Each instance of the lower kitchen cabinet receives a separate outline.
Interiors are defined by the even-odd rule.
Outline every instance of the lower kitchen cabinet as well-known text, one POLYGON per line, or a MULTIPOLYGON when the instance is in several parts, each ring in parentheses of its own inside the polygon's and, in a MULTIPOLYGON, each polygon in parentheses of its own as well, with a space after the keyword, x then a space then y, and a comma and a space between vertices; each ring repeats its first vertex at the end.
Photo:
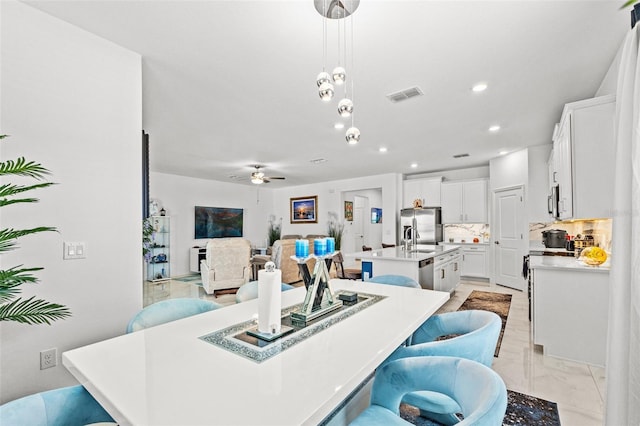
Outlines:
POLYGON ((454 292, 460 282, 461 268, 461 257, 460 250, 454 250, 454 251, 441 255, 435 257, 434 268, 434 290, 441 291, 446 291, 450 293, 454 292))
POLYGON ((462 258, 461 267, 461 275, 467 277, 489 278, 488 268, 487 246, 483 245, 473 246, 462 246, 461 249, 462 258))
POLYGON ((542 345, 543 354, 600 366, 605 366, 608 319, 609 271, 604 269, 586 268, 536 268, 532 269, 532 331, 534 344, 542 345))

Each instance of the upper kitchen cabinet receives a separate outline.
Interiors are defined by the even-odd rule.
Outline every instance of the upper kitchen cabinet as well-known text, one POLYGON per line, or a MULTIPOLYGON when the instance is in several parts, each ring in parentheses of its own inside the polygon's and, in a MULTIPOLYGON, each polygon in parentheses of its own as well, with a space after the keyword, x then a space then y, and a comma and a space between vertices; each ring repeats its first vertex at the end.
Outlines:
POLYGON ((611 95, 566 104, 559 125, 554 133, 553 148, 553 159, 554 169, 551 175, 559 189, 558 219, 578 219, 611 217, 611 207, 613 203, 614 167, 614 129, 615 97, 611 95))
POLYGON ((474 180, 453 182, 445 182, 441 184, 442 223, 480 223, 484 224, 488 223, 487 202, 487 179, 478 179, 474 180))
POLYGON ((413 201, 416 199, 421 199, 423 207, 437 207, 441 206, 441 187, 442 177, 435 177, 431 178, 411 179, 403 180, 403 207, 408 208, 413 207, 413 201))

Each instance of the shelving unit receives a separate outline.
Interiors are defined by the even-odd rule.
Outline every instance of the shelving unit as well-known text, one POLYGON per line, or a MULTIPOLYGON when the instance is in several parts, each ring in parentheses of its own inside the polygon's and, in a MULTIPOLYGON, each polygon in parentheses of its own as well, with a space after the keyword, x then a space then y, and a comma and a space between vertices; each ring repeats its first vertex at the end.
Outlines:
POLYGON ((170 279, 170 218, 167 216, 151 216, 150 219, 154 231, 151 240, 151 257, 147 264, 147 280, 151 282, 156 282, 165 281, 170 279))

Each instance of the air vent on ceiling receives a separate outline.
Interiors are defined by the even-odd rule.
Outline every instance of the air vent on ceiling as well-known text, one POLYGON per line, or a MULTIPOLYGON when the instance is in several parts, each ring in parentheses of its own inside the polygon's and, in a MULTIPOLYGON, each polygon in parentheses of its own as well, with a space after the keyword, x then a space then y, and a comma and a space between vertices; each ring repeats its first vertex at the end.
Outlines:
POLYGON ((404 90, 386 95, 391 102, 395 103, 409 99, 415 97, 423 95, 422 91, 418 86, 410 88, 404 90))
POLYGON ((453 158, 460 158, 467 157, 470 155, 467 153, 462 153, 464 154, 459 154, 453 155, 453 158))
POLYGON ((327 160, 323 158, 316 158, 309 161, 313 164, 319 164, 327 162, 327 160))

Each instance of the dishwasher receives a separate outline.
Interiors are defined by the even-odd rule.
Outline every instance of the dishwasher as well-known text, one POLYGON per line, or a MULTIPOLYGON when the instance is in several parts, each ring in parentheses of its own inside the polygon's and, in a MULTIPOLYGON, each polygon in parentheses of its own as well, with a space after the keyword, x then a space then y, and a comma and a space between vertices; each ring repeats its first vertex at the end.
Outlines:
POLYGON ((419 267, 418 271, 419 281, 420 284, 423 289, 434 290, 434 258, 433 257, 425 259, 419 261, 419 267))

